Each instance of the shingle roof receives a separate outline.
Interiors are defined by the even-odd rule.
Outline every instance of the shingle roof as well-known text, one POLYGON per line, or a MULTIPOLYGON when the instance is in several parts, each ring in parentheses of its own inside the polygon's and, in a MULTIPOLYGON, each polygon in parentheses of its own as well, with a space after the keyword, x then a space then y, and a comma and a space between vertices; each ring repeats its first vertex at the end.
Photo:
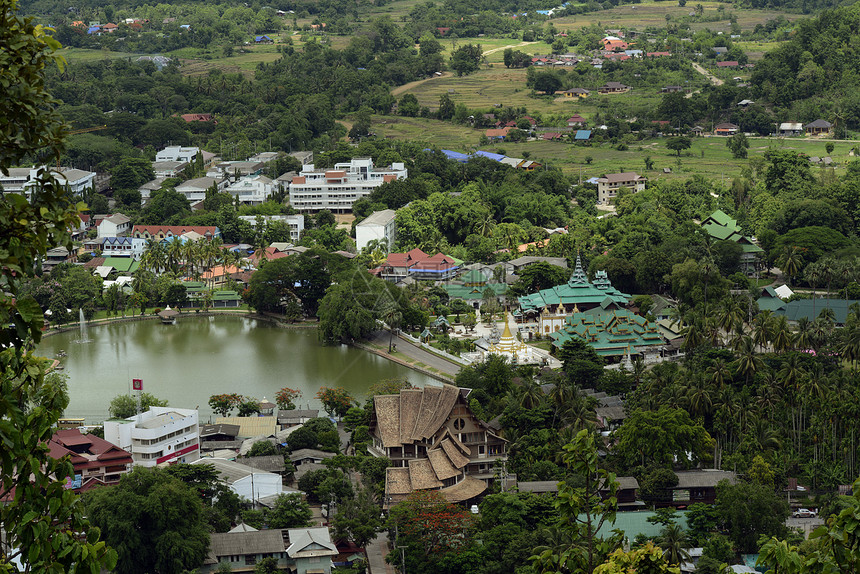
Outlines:
POLYGON ((267 455, 263 456, 245 457, 241 459, 241 463, 245 465, 256 469, 274 473, 280 473, 285 471, 285 463, 282 455, 267 455))
POLYGON ((286 551, 282 530, 278 529, 228 533, 214 533, 210 535, 210 554, 216 557, 236 555, 240 556, 260 554, 278 553, 286 551))
POLYGON ((708 469, 704 470, 680 471, 675 472, 678 478, 678 484, 673 488, 680 489, 714 487, 722 480, 727 480, 733 484, 736 482, 736 476, 734 472, 730 471, 714 470, 708 469))
POLYGON ((438 478, 429 459, 422 458, 420 459, 411 459, 408 461, 409 477, 413 488, 418 490, 438 488, 443 486, 443 482, 438 478))
POLYGON ((464 479, 452 486, 439 490, 449 503, 459 503, 479 495, 487 489, 487 483, 479 479, 467 475, 464 479))

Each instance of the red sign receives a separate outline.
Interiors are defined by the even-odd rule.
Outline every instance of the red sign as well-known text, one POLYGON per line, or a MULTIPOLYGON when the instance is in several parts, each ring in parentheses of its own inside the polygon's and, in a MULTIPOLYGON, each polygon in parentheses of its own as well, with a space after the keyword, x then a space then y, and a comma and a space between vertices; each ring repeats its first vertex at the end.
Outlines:
POLYGON ((133 390, 137 391, 141 391, 143 386, 142 379, 133 379, 132 383, 133 387, 133 390))
POLYGON ((199 448, 199 444, 195 444, 156 459, 156 463, 159 464, 192 452, 199 448))

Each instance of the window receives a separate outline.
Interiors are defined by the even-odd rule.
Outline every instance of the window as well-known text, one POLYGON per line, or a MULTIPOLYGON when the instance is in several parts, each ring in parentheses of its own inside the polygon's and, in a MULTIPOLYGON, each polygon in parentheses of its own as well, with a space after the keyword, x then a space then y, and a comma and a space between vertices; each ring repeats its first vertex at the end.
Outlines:
POLYGON ((462 430, 465 426, 465 420, 462 418, 458 418, 454 420, 453 425, 456 430, 462 430))

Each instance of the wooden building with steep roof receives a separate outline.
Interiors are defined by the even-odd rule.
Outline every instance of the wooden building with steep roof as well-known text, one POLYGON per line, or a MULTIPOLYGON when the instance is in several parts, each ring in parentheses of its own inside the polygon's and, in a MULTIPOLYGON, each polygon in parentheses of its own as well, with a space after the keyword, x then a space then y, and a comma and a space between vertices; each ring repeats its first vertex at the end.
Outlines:
POLYGON ((507 441, 496 434, 492 428, 473 414, 468 405, 469 389, 463 389, 447 384, 440 387, 430 386, 420 389, 403 389, 396 395, 375 395, 370 427, 372 442, 368 449, 372 455, 389 458, 392 462, 386 473, 384 504, 386 508, 402 500, 415 490, 438 489, 450 503, 468 502, 483 493, 494 478, 493 471, 496 460, 505 460, 507 456, 507 441))

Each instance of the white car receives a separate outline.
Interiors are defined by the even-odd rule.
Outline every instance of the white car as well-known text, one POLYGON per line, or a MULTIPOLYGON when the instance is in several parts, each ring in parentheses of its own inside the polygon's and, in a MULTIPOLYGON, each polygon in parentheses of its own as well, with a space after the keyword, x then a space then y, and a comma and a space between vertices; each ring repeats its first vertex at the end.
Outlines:
POLYGON ((817 515, 816 511, 804 508, 801 508, 793 512, 793 517, 798 518, 813 518, 817 515))

